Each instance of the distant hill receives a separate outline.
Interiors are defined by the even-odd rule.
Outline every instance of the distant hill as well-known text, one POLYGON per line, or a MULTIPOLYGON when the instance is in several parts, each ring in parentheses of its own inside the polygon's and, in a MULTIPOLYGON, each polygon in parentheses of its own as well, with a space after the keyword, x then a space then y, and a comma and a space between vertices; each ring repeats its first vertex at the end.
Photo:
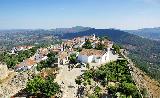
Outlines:
POLYGON ((43 31, 48 32, 61 33, 69 33, 76 32, 85 31, 91 29, 90 27, 76 26, 75 27, 67 28, 63 28, 49 29, 5 29, 7 30, 3 29, 5 30, 0 30, 0 33, 13 33, 22 32, 20 33, 27 32, 42 32, 43 31))
POLYGON ((54 31, 56 33, 72 33, 76 32, 85 31, 91 29, 90 27, 76 26, 75 27, 69 28, 59 28, 48 30, 50 31, 54 31))
POLYGON ((143 37, 148 38, 154 40, 160 40, 160 27, 156 27, 158 28, 147 28, 135 30, 125 30, 125 31, 130 33, 133 34, 143 37))
POLYGON ((49 30, 41 29, 16 29, 4 30, 0 30, 0 51, 3 51, 7 49, 10 49, 15 46, 20 45, 28 45, 41 44, 45 45, 50 44, 57 42, 57 39, 55 37, 56 34, 73 33, 77 32, 84 31, 91 29, 90 27, 74 26, 76 27, 68 28, 64 28, 48 29, 49 30), (51 39, 48 39, 49 38, 51 39))
POLYGON ((121 45, 126 49, 129 51, 129 56, 137 65, 140 69, 144 71, 152 77, 158 80, 160 80, 160 46, 160 42, 151 40, 134 35, 123 31, 111 29, 90 29, 90 30, 74 33, 69 33, 61 35, 57 35, 61 38, 66 39, 74 38, 75 37, 96 34, 98 36, 108 36, 112 40, 117 43, 121 45))

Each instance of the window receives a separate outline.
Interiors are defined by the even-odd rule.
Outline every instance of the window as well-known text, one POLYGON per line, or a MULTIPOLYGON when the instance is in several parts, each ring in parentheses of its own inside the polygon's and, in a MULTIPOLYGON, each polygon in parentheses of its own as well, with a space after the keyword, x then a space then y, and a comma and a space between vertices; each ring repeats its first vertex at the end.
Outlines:
POLYGON ((98 57, 95 59, 100 59, 102 57, 98 57))

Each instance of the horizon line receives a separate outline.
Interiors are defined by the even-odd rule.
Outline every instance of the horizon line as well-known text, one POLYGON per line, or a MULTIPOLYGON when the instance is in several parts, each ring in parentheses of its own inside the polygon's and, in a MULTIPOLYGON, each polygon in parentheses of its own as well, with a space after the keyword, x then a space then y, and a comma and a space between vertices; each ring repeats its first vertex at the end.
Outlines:
POLYGON ((111 29, 124 30, 135 30, 146 29, 151 28, 149 29, 154 28, 160 28, 160 26, 147 27, 143 27, 134 29, 128 29, 130 28, 126 29, 128 28, 124 29, 125 28, 121 29, 123 28, 113 27, 108 27, 104 28, 106 27, 101 28, 86 26, 80 26, 76 25, 78 26, 63 27, 47 28, 12 28, 4 29, 0 29, 0 31, 1 31, 5 30, 3 31, 8 30, 46 30, 59 29, 66 29, 76 27, 85 27, 83 28, 87 27, 85 28, 89 27, 87 28, 101 29, 111 29))

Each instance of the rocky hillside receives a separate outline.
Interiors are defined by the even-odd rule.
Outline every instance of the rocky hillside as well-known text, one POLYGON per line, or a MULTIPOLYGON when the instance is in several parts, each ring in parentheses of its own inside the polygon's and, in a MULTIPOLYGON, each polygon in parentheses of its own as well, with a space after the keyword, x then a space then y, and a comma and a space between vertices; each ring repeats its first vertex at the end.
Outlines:
POLYGON ((0 81, 7 77, 8 75, 8 70, 7 65, 0 64, 0 81))
POLYGON ((135 67, 135 64, 126 56, 122 53, 124 57, 128 60, 129 64, 130 65, 128 65, 131 71, 131 74, 134 81, 141 92, 141 94, 142 94, 144 98, 159 98, 160 96, 160 92, 159 94, 160 90, 160 84, 156 81, 153 79, 152 79, 145 74, 144 72, 139 69, 140 68, 135 67))
POLYGON ((26 86, 26 84, 29 78, 30 80, 31 76, 32 78, 31 73, 26 72, 20 73, 13 72, 9 74, 7 78, 6 76, 5 80, 4 78, 0 85, 0 98, 9 98, 9 97, 14 95, 20 91, 21 90, 25 88, 26 86))

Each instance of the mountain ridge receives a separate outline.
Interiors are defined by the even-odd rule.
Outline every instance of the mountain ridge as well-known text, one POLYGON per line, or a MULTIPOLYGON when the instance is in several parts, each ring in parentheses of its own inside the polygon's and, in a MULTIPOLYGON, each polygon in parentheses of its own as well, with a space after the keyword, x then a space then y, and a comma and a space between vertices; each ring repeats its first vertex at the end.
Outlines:
POLYGON ((158 40, 159 42, 160 38, 160 27, 156 27, 152 28, 145 28, 134 30, 123 30, 132 34, 133 34, 146 38, 154 40, 158 40))

